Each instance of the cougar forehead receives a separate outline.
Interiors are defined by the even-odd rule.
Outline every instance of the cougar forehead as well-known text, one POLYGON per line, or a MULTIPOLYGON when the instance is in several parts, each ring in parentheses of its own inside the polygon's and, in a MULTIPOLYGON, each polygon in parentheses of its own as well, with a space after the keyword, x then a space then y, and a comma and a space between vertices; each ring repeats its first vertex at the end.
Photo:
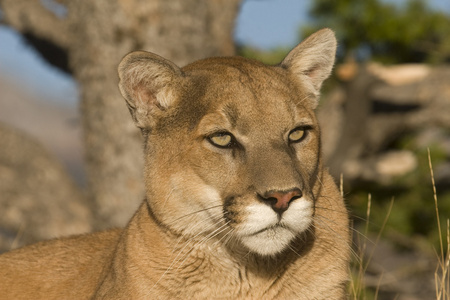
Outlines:
POLYGON ((293 105, 303 106, 308 98, 314 95, 307 93, 298 82, 291 80, 290 73, 282 68, 266 66, 259 62, 238 57, 227 58, 211 58, 196 62, 182 69, 187 77, 191 77, 192 86, 187 95, 192 95, 191 101, 199 101, 203 104, 209 106, 209 111, 217 110, 221 106, 232 120, 235 120, 238 113, 243 111, 250 117, 255 118, 265 111, 267 118, 275 116, 281 112, 287 113, 289 108, 293 105), (280 107, 281 103, 290 107, 280 107))

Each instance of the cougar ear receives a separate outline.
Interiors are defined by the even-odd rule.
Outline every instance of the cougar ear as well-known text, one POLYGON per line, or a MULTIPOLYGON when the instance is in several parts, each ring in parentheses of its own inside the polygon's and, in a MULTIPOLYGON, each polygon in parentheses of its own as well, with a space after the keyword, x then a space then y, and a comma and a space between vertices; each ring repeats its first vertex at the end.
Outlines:
POLYGON ((155 54, 143 51, 137 51, 129 54, 124 57, 119 65, 118 70, 120 80, 119 87, 121 93, 125 99, 134 121, 137 127, 141 128, 149 128, 153 126, 154 122, 154 117, 174 105, 178 98, 176 86, 182 74, 181 69, 173 63, 155 54))
POLYGON ((316 32, 310 36, 293 49, 281 63, 281 67, 286 68, 296 76, 303 84, 308 89, 315 95, 316 100, 313 104, 314 108, 317 106, 319 97, 320 88, 323 82, 330 74, 334 64, 337 44, 334 32, 327 28, 316 32))

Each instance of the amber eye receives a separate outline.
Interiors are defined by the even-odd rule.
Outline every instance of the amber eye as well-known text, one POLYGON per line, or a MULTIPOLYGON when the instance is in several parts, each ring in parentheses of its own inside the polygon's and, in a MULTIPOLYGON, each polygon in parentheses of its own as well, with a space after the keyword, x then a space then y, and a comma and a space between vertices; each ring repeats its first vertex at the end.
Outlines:
POLYGON ((297 128, 290 132, 288 137, 290 142, 298 142, 302 140, 306 135, 306 130, 302 128, 297 128))
POLYGON ((231 147, 233 143, 233 138, 231 134, 229 133, 224 132, 222 133, 217 133, 209 137, 209 141, 214 145, 218 147, 224 148, 231 147))

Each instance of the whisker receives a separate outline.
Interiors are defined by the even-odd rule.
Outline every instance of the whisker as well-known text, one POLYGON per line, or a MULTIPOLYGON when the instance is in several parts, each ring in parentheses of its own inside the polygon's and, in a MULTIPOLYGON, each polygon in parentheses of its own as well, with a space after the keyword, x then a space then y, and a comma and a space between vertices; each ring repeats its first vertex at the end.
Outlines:
MULTIPOLYGON (((226 225, 227 224, 224 224, 217 229, 210 233, 199 241, 193 245, 192 246, 185 254, 176 261, 174 261, 174 265, 175 264, 182 260, 185 256, 186 258, 182 261, 184 262, 192 251, 195 248, 202 244, 203 241, 215 233, 217 230, 226 225)), ((179 255, 185 247, 193 241, 195 237, 189 240, 189 241, 184 248, 180 250, 179 255)), ((177 268, 178 271, 181 266, 181 265, 177 268)), ((202 234, 204 234, 204 232, 199 233, 202 234)), ((175 259, 179 256, 177 254, 177 256, 175 259)), ((215 223, 213 226, 216 225, 215 223)), ((198 236, 197 234, 196 236, 198 236)))
MULTIPOLYGON (((355 228, 351 226, 350 225, 350 230, 354 232, 359 234, 359 235, 363 237, 367 240, 372 242, 373 243, 368 236, 367 236, 363 233, 359 231, 355 228)), ((334 220, 321 215, 317 215, 314 217, 319 218, 328 221, 329 223, 336 224, 336 222, 334 220)))
MULTIPOLYGON (((226 226, 231 222, 227 222, 209 234, 204 238, 197 243, 193 245, 193 247, 187 253, 185 256, 184 260, 180 263, 177 269, 177 271, 180 270, 180 269, 189 256, 189 254, 193 249, 201 246, 206 242, 210 240, 221 233, 222 232, 227 229, 226 226), (225 227, 224 229, 222 228, 225 227)), ((179 261, 182 259, 178 260, 179 261)))
POLYGON ((290 243, 288 246, 288 248, 292 251, 299 257, 301 257, 301 256, 291 245, 290 243))
POLYGON ((220 205, 217 205, 202 209, 199 210, 182 216, 174 220, 167 224, 169 225, 178 221, 186 217, 188 217, 198 213, 206 211, 220 207, 222 207, 221 203, 220 205))
POLYGON ((215 247, 220 243, 226 238, 226 239, 223 243, 223 244, 227 244, 230 239, 232 238, 231 235, 231 234, 234 230, 235 229, 229 227, 226 229, 230 230, 225 234, 218 240, 213 244, 213 247, 215 247))
MULTIPOLYGON (((346 237, 343 237, 340 233, 335 230, 325 222, 319 217, 314 220, 318 222, 315 222, 313 225, 318 228, 320 228, 331 231, 331 232, 339 237, 342 241, 346 240, 346 237)), ((360 259, 360 257, 353 248, 352 245, 355 243, 351 242, 350 244, 345 243, 346 245, 349 249, 353 256, 359 261, 360 259)))
MULTIPOLYGON (((196 223, 192 228, 191 226, 191 230, 194 230, 198 228, 198 227, 202 227, 206 224, 207 224, 212 220, 208 219, 206 219, 201 222, 196 223)), ((175 244, 173 248, 172 253, 174 253, 181 241, 186 238, 184 235, 181 235, 178 239, 176 244, 175 244)), ((202 230, 192 237, 188 239, 187 243, 188 242, 192 239, 194 239, 200 235, 204 234, 205 232, 206 231, 202 230)), ((213 224, 208 227, 209 229, 215 225, 213 224)))
POLYGON ((163 205, 162 207, 164 211, 166 204, 166 203, 169 198, 172 194, 174 190, 173 188, 172 188, 169 193, 166 197, 164 201, 163 205))
MULTIPOLYGON (((184 256, 177 260, 178 257, 182 254, 184 249, 186 249, 191 242, 198 236, 205 233, 203 232, 205 231, 201 232, 200 232, 192 238, 189 239, 185 244, 178 252, 178 253, 174 259, 173 258, 172 262, 166 270, 161 276, 155 284, 154 284, 150 290, 151 291, 165 276, 170 270, 173 270, 173 266, 183 258, 184 256)), ((188 255, 191 252, 193 248, 192 248, 188 251, 188 255)), ((209 227, 209 228, 214 226, 216 224, 214 224, 209 227)), ((172 252, 173 254, 175 250, 175 247, 172 252)), ((179 241, 178 241, 176 245, 180 244, 179 243, 179 241)))
MULTIPOLYGON (((206 219, 201 222, 196 223, 191 229, 192 230, 196 229, 203 226, 211 221, 210 219, 206 219)), ((178 246, 181 241, 182 240, 186 237, 182 235, 181 235, 178 240, 173 249, 172 252, 173 253, 178 246)), ((206 231, 202 230, 204 231, 200 231, 199 233, 192 237, 192 239, 194 239, 198 236, 204 233, 206 231)), ((208 227, 209 228, 210 228, 216 225, 214 224, 213 224, 208 227)), ((217 216, 218 216, 222 215, 218 213, 217 216)))

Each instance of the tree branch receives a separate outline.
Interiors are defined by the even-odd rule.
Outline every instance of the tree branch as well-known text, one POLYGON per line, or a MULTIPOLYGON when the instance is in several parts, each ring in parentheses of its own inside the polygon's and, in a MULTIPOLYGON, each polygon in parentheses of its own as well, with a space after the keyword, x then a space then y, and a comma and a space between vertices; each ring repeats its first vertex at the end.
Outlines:
POLYGON ((44 7, 39 0, 0 0, 0 7, 4 15, 4 22, 22 33, 30 33, 39 37, 50 41, 63 48, 68 48, 71 36, 67 23, 69 23, 64 19, 60 18, 44 7))

